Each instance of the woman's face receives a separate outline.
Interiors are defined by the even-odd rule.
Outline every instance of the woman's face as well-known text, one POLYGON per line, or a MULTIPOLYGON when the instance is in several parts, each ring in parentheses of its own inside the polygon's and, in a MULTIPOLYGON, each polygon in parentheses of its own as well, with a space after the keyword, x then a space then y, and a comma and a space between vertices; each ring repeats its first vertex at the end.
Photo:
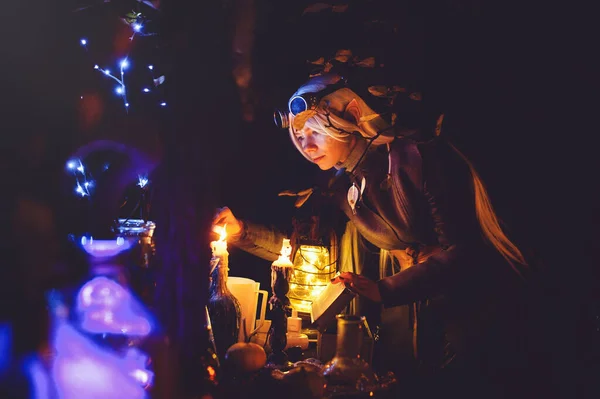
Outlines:
POLYGON ((295 137, 300 147, 306 156, 314 163, 318 165, 320 169, 325 170, 330 169, 339 163, 344 162, 350 153, 352 147, 355 142, 355 138, 351 138, 346 142, 337 140, 328 135, 309 128, 306 125, 303 129, 295 132, 295 137))

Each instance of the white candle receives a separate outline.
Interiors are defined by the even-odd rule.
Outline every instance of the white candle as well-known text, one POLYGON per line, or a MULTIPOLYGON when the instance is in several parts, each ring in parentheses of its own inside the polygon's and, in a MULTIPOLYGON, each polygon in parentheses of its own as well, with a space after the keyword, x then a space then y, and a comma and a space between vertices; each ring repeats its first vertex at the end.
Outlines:
POLYGON ((220 235, 219 240, 215 241, 211 241, 211 245, 212 253, 213 258, 218 258, 221 266, 227 268, 228 266, 228 256, 226 236, 226 231, 225 226, 215 226, 212 230, 220 235))
POLYGON ((211 242, 211 247, 213 256, 221 256, 229 254, 227 250, 226 231, 225 226, 215 226, 212 230, 220 235, 219 240, 211 242))
POLYGON ((284 238, 283 240, 282 247, 279 258, 273 262, 271 267, 272 271, 271 276, 271 281, 272 287, 277 277, 277 272, 281 272, 283 277, 284 278, 289 281, 290 277, 292 276, 294 271, 293 264, 290 259, 292 248, 289 239, 284 238))
POLYGON ((293 267, 293 264, 290 259, 292 248, 289 239, 284 238, 282 243, 282 247, 279 258, 272 263, 273 266, 288 267, 293 267))

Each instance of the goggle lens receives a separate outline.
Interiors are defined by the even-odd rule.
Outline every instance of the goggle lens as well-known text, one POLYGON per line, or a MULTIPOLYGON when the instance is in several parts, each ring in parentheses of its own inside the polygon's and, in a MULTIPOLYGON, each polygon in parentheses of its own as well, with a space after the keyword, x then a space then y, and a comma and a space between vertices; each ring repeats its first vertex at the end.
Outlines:
POLYGON ((308 105, 305 99, 304 98, 300 96, 295 96, 297 97, 292 98, 289 103, 289 109, 291 114, 295 116, 302 112, 306 111, 308 109, 308 105))

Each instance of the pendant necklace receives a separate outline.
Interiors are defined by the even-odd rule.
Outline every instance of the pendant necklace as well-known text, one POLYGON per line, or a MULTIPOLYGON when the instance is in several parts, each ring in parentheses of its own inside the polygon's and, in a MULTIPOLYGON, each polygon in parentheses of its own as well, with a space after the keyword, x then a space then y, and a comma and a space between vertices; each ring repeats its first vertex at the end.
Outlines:
POLYGON ((363 193, 366 186, 366 180, 364 176, 361 181, 360 189, 355 181, 348 190, 347 199, 349 204, 354 215, 356 214, 356 207, 363 193))

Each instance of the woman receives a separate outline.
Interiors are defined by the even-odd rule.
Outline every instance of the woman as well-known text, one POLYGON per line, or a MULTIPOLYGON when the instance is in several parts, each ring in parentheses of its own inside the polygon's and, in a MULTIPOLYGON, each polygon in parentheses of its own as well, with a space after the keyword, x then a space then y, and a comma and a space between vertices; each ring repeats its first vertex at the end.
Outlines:
MULTIPOLYGON (((380 250, 380 278, 376 281, 351 271, 344 271, 332 282, 345 284, 364 298, 388 308, 400 306, 407 310, 400 315, 410 331, 398 329, 391 333, 405 336, 397 341, 412 346, 412 354, 417 360, 419 375, 437 379, 422 396, 432 395, 431 388, 446 392, 450 383, 464 395, 471 394, 482 397, 504 397, 527 391, 523 385, 527 361, 523 344, 526 307, 521 304, 527 264, 519 248, 503 233, 482 183, 470 163, 450 144, 439 137, 443 115, 439 117, 431 139, 418 141, 411 138, 428 133, 390 125, 336 74, 328 74, 312 78, 298 89, 288 103, 288 112, 281 120, 288 124, 291 140, 305 158, 323 170, 339 169, 331 185, 335 200, 350 221, 345 237, 361 237, 380 250), (389 275, 390 264, 399 266, 399 272, 389 275)), ((223 208, 215 215, 214 224, 227 226, 230 243, 266 259, 274 259, 281 241, 279 233, 236 218, 228 208, 223 208)), ((342 256, 348 252, 342 247, 342 256)))

